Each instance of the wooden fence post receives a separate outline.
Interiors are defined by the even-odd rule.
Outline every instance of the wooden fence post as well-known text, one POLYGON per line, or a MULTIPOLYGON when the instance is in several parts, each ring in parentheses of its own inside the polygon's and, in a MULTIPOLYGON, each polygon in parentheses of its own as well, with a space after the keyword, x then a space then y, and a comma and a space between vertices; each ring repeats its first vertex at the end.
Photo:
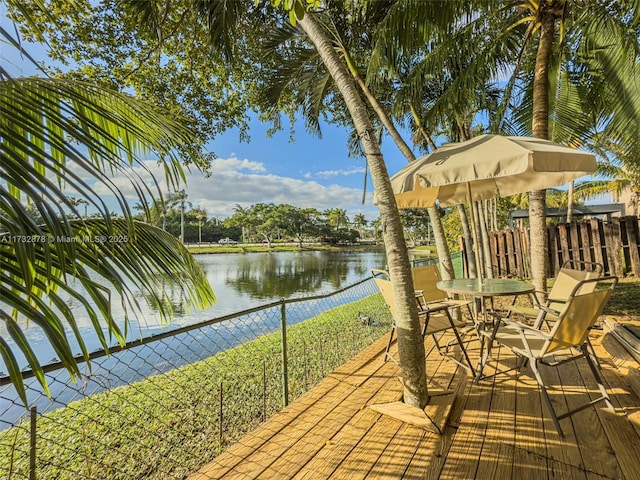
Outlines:
POLYGON ((594 261, 601 264, 605 267, 604 270, 605 274, 608 270, 608 265, 606 261, 606 254, 603 253, 603 247, 602 243, 603 233, 602 229, 603 227, 603 223, 597 219, 590 219, 591 229, 591 236, 594 248, 594 261))
POLYGON ((640 221, 637 217, 629 216, 624 218, 624 231, 626 234, 626 245, 622 245, 625 250, 625 257, 627 264, 627 272, 632 272, 636 277, 640 276, 640 221))
MULTIPOLYGON (((629 216, 605 221, 594 219, 577 221, 570 224, 548 225, 547 230, 549 245, 548 257, 549 261, 549 275, 556 276, 562 263, 571 260, 602 263, 606 274, 622 277, 630 273, 640 277, 640 217, 629 216)), ((509 228, 502 231, 490 232, 490 241, 494 259, 493 263, 494 273, 498 276, 516 275, 529 278, 528 259, 530 255, 527 229, 509 228)), ((459 238, 462 248, 464 244, 463 239, 459 238)))

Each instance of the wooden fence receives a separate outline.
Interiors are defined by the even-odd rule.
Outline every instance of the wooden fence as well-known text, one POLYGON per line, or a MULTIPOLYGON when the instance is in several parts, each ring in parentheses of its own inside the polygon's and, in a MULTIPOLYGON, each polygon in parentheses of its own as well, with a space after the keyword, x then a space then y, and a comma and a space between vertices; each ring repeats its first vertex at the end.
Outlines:
MULTIPOLYGON (((566 224, 549 225, 547 229, 549 243, 549 276, 555 276, 564 262, 568 260, 591 261, 601 263, 606 274, 622 277, 629 275, 640 277, 640 218, 632 216, 626 216, 604 221, 596 219, 582 220, 566 224)), ((529 264, 529 229, 507 229, 503 231, 490 232, 493 273, 494 277, 530 277, 529 264)))

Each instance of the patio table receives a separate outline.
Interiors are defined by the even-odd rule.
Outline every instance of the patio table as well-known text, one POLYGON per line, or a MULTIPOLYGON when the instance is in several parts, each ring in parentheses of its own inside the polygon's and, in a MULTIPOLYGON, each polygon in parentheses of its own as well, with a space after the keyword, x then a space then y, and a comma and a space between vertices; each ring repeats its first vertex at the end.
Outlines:
POLYGON ((438 288, 449 293, 459 294, 479 298, 487 298, 501 296, 518 295, 532 293, 535 287, 530 283, 518 280, 504 279, 500 278, 496 279, 486 278, 478 279, 462 279, 442 280, 437 283, 438 288))
MULTIPOLYGON (((493 297, 514 295, 514 301, 517 296, 524 294, 532 294, 536 288, 530 283, 518 280, 502 279, 478 278, 480 279, 462 279, 442 280, 437 283, 438 288, 450 294, 457 294, 473 298, 474 312, 474 322, 476 332, 480 341, 480 358, 482 358, 484 346, 484 336, 479 333, 480 329, 484 329, 489 324, 494 324, 488 321, 488 314, 486 305, 486 301, 490 299, 493 306, 493 297)), ((476 377, 476 383, 481 378, 476 377)))

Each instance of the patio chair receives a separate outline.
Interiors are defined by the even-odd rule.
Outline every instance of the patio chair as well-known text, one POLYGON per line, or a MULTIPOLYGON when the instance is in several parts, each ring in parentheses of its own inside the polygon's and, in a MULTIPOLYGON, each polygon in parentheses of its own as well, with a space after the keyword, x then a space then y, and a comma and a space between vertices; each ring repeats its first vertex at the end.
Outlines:
MULTIPOLYGON (((613 289, 618 281, 617 277, 605 277, 600 279, 589 279, 578 283, 573 289, 559 314, 550 332, 545 332, 530 326, 505 318, 496 321, 493 330, 479 332, 488 339, 488 345, 480 364, 477 380, 487 377, 482 376, 492 349, 494 342, 509 349, 521 360, 529 364, 541 389, 544 401, 552 417, 553 422, 560 436, 564 436, 559 421, 603 400, 612 411, 613 407, 596 367, 587 349, 587 340, 590 329, 598 319, 610 297, 613 289), (554 410, 548 391, 540 372, 540 365, 555 366, 585 358, 598 385, 601 396, 559 415, 554 410), (602 281, 612 282, 608 288, 594 291, 597 284, 602 281), (554 359, 557 354, 562 354, 561 360, 554 359), (582 293, 584 287, 591 291, 582 293)), ((505 373, 505 371, 497 371, 494 375, 505 373)))
POLYGON ((415 290, 424 292, 422 298, 426 303, 425 308, 428 306, 432 309, 445 304, 450 308, 454 308, 467 307, 469 315, 472 316, 470 308, 471 301, 454 299, 449 297, 447 293, 437 287, 437 283, 442 280, 438 266, 434 264, 426 265, 414 267, 411 270, 415 290))
MULTIPOLYGON (((421 333, 423 338, 428 335, 432 336, 439 353, 471 372, 472 376, 476 375, 457 328, 466 326, 464 321, 455 321, 448 310, 460 306, 456 304, 450 304, 444 301, 440 302, 427 302, 424 290, 416 290, 416 297, 422 328, 421 333), (454 335, 466 361, 466 365, 449 354, 450 343, 444 346, 440 345, 436 334, 443 332, 450 329, 453 331, 454 335)), ((372 276, 392 314, 392 328, 385 351, 383 363, 389 358, 396 361, 390 353, 390 348, 393 342, 396 329, 394 315, 395 305, 392 285, 387 270, 372 269, 372 276)))
MULTIPOLYGON (((551 323, 557 321, 561 310, 577 284, 585 280, 602 278, 604 269, 601 263, 572 260, 564 262, 549 292, 542 292, 547 298, 541 302, 536 294, 541 292, 536 292, 532 295, 533 301, 533 307, 512 305, 509 310, 509 315, 515 314, 532 321, 534 328, 540 329, 545 325, 550 330, 551 323)), ((593 292, 598 282, 588 282, 583 285, 578 293, 581 294, 593 292)), ((600 365, 592 345, 587 337, 588 345, 594 360, 599 367, 600 365)))
MULTIPOLYGON (((548 322, 557 320, 559 312, 577 284, 584 280, 599 278, 603 276, 603 267, 600 263, 572 260, 564 262, 549 292, 536 292, 532 295, 533 303, 532 307, 513 305, 509 308, 509 314, 515 314, 531 320, 535 320, 534 327, 540 328, 543 322, 548 322), (538 295, 546 297, 543 301, 539 300, 538 295)), ((596 283, 590 282, 582 286, 581 293, 587 293, 595 288, 596 283)))

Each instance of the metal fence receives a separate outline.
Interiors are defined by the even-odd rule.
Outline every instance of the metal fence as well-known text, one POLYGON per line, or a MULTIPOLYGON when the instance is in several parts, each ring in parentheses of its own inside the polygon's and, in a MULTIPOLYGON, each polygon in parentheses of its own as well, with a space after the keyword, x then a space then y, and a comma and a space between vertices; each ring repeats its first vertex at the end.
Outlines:
POLYGON ((129 343, 123 348, 114 349, 109 356, 96 351, 91 362, 92 370, 79 382, 74 384, 56 362, 44 368, 52 397, 47 397, 28 371, 24 372, 30 408, 21 404, 8 378, 0 376, 0 480, 33 479, 179 479, 214 458, 227 446, 307 390, 329 373, 389 330, 390 316, 372 280, 367 279, 331 294, 277 302, 129 343))

